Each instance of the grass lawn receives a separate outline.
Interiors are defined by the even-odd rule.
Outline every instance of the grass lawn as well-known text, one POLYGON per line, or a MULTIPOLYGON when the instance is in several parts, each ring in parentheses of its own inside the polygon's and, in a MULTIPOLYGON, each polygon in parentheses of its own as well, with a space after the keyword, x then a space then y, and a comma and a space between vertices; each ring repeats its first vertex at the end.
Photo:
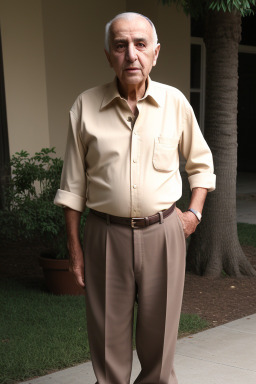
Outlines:
POLYGON ((249 245, 255 247, 256 247, 256 225, 254 224, 239 223, 237 224, 238 230, 238 234, 239 240, 241 245, 249 245))
POLYGON ((67 367, 89 358, 89 351, 86 331, 84 298, 80 297, 56 296, 43 292, 38 289, 29 288, 13 280, 1 281, 0 301, 1 313, 1 318, 0 335, 1 339, 0 350, 0 384, 12 383, 14 379, 21 380, 34 376, 44 374, 47 370, 56 369, 67 367))

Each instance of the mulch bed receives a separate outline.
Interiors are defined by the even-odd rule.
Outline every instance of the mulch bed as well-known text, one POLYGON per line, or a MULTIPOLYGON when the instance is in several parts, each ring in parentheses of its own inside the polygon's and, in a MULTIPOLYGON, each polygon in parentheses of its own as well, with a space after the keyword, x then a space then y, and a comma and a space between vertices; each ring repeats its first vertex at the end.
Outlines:
MULTIPOLYGON (((185 313, 196 313, 209 322, 210 326, 217 326, 243 317, 251 315, 256 313, 256 277, 248 277, 236 278, 224 277, 213 279, 192 274, 187 273, 186 278, 183 301, 182 311, 185 313)), ((243 251, 252 265, 256 270, 256 248, 249 246, 243 246, 243 251)))
MULTIPOLYGON (((202 277, 187 273, 186 278, 183 301, 182 312, 197 314, 208 321, 210 326, 215 326, 256 313, 256 277, 251 277, 233 278, 225 277, 214 279, 202 277)), ((17 244, 5 244, 0 246, 0 278, 13 278, 21 280, 25 283, 32 283, 42 286, 43 282, 43 274, 38 262, 38 258, 40 251, 37 246, 32 246, 25 243, 17 244)), ((256 248, 249 246, 244 246, 243 249, 247 257, 256 270, 256 248)))

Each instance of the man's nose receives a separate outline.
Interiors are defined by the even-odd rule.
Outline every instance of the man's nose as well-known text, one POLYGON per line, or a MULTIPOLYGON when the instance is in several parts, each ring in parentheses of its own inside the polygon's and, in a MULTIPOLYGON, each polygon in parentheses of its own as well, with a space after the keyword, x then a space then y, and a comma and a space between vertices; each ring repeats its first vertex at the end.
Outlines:
POLYGON ((132 62, 133 62, 137 59, 137 55, 136 50, 133 44, 129 44, 126 51, 126 57, 127 61, 132 62))

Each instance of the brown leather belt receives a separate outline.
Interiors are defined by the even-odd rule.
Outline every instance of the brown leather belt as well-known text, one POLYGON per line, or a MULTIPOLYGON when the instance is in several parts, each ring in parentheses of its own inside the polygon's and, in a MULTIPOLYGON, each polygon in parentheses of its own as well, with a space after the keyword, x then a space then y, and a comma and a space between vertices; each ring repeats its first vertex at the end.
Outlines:
POLYGON ((171 207, 163 211, 157 213, 151 216, 142 218, 129 218, 121 217, 110 215, 91 209, 90 210, 91 213, 104 219, 108 222, 128 226, 134 229, 137 229, 146 227, 159 222, 161 223, 163 219, 169 217, 167 216, 171 215, 174 210, 176 205, 175 206, 175 202, 171 207))

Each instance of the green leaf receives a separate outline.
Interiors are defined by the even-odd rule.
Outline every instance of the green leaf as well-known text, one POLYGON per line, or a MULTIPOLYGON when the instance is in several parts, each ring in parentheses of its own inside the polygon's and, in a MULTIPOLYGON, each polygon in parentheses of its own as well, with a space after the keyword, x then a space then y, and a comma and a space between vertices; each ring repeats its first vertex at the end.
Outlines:
POLYGON ((252 7, 255 6, 256 2, 255 0, 200 0, 202 1, 194 0, 189 1, 177 0, 162 0, 162 4, 167 5, 176 4, 178 8, 182 8, 185 14, 189 14, 193 17, 203 16, 208 10, 217 11, 231 12, 236 11, 240 12, 242 16, 249 15, 247 14, 253 13, 252 7))

